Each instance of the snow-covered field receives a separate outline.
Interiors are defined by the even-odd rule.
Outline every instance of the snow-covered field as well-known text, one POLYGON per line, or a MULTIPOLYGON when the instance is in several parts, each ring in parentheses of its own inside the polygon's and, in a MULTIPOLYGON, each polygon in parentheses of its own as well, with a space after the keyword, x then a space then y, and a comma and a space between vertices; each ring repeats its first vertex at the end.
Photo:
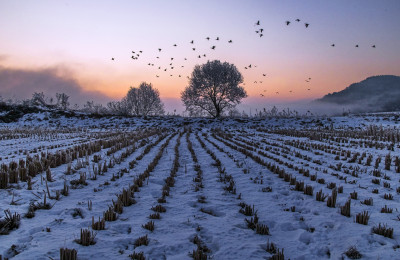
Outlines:
POLYGON ((45 120, 43 115, 31 116, 10 124, 0 124, 0 234, 0 254, 3 258, 24 259, 60 259, 60 249, 76 249, 78 259, 138 259, 141 252, 146 259, 267 259, 356 259, 358 251, 363 259, 400 259, 400 216, 399 210, 400 176, 400 137, 398 114, 374 114, 365 116, 306 118, 230 119, 222 120, 171 118, 130 119, 116 118, 89 119, 63 118, 45 120))

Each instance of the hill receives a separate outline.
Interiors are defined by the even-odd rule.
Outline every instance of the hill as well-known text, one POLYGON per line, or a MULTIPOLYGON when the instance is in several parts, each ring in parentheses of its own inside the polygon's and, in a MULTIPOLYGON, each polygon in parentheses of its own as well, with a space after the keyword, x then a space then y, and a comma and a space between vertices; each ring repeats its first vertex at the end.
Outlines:
POLYGON ((381 76, 376 76, 370 77, 358 83, 351 84, 350 86, 339 92, 335 92, 326 95, 322 98, 315 101, 317 102, 328 103, 347 106, 351 106, 354 112, 379 112, 377 111, 385 112, 396 111, 400 110, 400 77, 391 75, 383 75, 381 76))

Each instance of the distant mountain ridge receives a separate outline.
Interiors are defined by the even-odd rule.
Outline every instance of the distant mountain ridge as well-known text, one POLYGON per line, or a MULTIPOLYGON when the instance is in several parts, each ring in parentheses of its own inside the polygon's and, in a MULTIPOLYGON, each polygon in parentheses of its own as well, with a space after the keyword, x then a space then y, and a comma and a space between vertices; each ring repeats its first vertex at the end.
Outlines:
POLYGON ((318 102, 334 104, 346 106, 351 106, 354 112, 381 112, 400 111, 400 77, 392 75, 382 75, 376 76, 369 77, 361 82, 352 84, 348 87, 341 91, 328 94, 320 99, 314 101, 318 102))

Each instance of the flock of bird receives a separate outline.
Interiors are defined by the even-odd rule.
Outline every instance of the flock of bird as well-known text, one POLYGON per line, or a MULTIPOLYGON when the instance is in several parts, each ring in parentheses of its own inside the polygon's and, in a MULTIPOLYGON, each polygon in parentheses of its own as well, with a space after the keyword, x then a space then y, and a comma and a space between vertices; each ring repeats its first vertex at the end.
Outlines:
MULTIPOLYGON (((170 70, 173 70, 178 67, 184 68, 184 65, 178 65, 178 66, 173 63, 177 61, 174 57, 170 57, 169 62, 170 60, 169 66, 162 67, 160 66, 156 66, 160 72, 166 72, 170 70)), ((257 20, 254 25, 256 28, 255 32, 260 38, 264 36, 264 30, 261 26, 260 20, 257 20)), ((217 46, 215 42, 220 42, 222 41, 218 35, 216 38, 212 39, 209 37, 204 38, 208 41, 215 41, 212 45, 211 43, 210 50, 215 51, 217 46)), ((138 51, 132 51, 131 56, 131 60, 138 60, 143 52, 142 49, 138 51)), ((192 51, 196 51, 195 41, 193 40, 188 42, 192 51)), ((207 53, 196 53, 195 56, 199 59, 207 57, 207 53)), ((243 68, 246 70, 257 68, 257 65, 249 64, 243 68)), ((160 56, 163 51, 163 48, 157 48, 158 54, 155 59, 160 59, 160 56)), ((255 80, 252 84, 262 84, 264 80, 255 80)), ((306 84, 311 82, 311 77, 309 77, 305 80, 306 84)), ((287 27, 292 23, 289 19, 285 23, 287 27)), ((304 25, 306 29, 311 25, 305 21, 304 25)), ((261 73, 259 77, 267 77, 267 73, 261 73)), ((232 44, 234 40, 230 39, 226 41, 228 44, 232 44)), ((156 65, 150 62, 146 64, 153 67, 156 65)), ((298 18, 294 21, 299 24, 301 20, 298 18)), ((174 43, 171 47, 178 47, 178 44, 174 43)), ((330 47, 334 47, 337 45, 333 42, 330 47)), ((158 79, 161 75, 157 72, 156 76, 158 79)), ((178 73, 177 77, 181 78, 183 76, 178 73)), ((262 93, 260 93, 261 98, 266 96, 262 93)), ((355 47, 359 49, 359 44, 356 44, 355 47)), ((110 60, 115 61, 114 56, 110 60)), ((186 57, 182 60, 186 61, 188 60, 186 57)), ((289 93, 293 93, 293 91, 289 89, 289 93)), ((375 44, 370 47, 376 48, 375 44)), ((311 87, 306 89, 310 92, 311 87)), ((174 76, 173 74, 170 74, 170 78, 174 76)), ((277 90, 276 94, 280 94, 277 90)), ((267 90, 264 89, 264 94, 267 90)), ((247 85, 244 82, 243 85, 247 85)), ((187 78, 190 79, 189 75, 187 78)))

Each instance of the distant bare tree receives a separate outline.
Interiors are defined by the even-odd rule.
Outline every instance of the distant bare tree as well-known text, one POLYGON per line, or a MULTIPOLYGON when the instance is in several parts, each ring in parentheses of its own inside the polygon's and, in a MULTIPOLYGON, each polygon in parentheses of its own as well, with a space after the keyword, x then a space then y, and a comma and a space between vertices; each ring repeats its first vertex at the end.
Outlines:
POLYGON ((129 113, 127 106, 126 98, 124 98, 120 101, 112 101, 107 103, 107 107, 110 113, 116 115, 128 115, 129 113))
POLYGON ((46 106, 45 97, 44 93, 43 92, 37 93, 39 92, 34 92, 32 95, 31 104, 36 105, 41 105, 46 106))
POLYGON ((83 111, 94 114, 105 114, 107 113, 107 109, 101 104, 97 104, 93 102, 95 101, 87 101, 85 105, 84 106, 83 111))
POLYGON ((68 100, 69 98, 69 96, 64 93, 56 93, 57 103, 57 107, 62 108, 60 109, 66 110, 69 106, 70 104, 68 100))
POLYGON ((126 105, 130 114, 132 115, 141 116, 156 115, 160 115, 164 114, 164 106, 159 96, 159 91, 153 88, 152 85, 145 82, 142 82, 138 88, 131 87, 127 94, 126 99, 126 105))
POLYGON ((234 109, 237 104, 239 104, 241 99, 247 97, 247 94, 243 87, 238 85, 243 82, 243 78, 241 74, 234 65, 226 62, 222 63, 218 60, 214 60, 202 65, 196 65, 190 79, 189 85, 181 94, 181 99, 189 112, 191 116, 202 114, 208 114, 215 118, 220 117, 227 110, 234 109))

